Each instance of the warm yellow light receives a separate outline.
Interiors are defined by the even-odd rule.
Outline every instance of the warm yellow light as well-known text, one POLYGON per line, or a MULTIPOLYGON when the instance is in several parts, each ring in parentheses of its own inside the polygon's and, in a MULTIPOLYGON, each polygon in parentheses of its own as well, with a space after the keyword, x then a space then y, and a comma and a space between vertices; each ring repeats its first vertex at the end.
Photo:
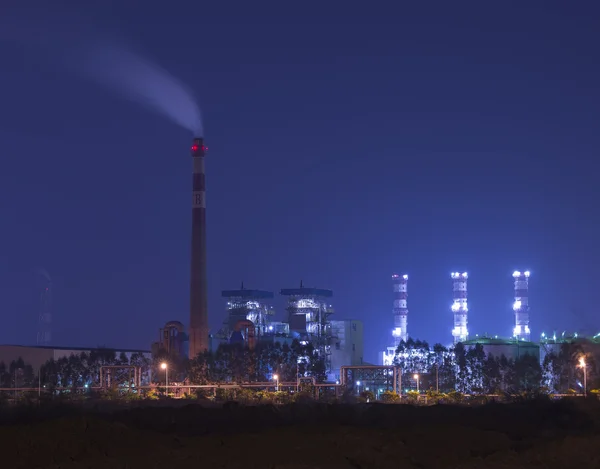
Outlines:
POLYGON ((579 361, 579 366, 583 368, 586 366, 585 360, 584 357, 581 357, 579 361))
POLYGON ((416 380, 418 380, 419 376, 418 374, 414 374, 413 378, 416 380))
POLYGON ((277 374, 276 374, 274 375, 273 376, 273 380, 276 380, 276 382, 279 378, 277 374))
POLYGON ((161 363, 160 368, 161 366, 161 369, 165 370, 167 367, 167 363, 163 363, 165 362, 161 363))

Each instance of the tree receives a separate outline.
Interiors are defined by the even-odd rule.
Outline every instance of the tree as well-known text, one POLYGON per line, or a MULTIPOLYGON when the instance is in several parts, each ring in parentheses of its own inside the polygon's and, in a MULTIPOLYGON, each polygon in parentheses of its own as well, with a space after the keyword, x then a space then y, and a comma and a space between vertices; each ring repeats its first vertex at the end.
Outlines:
POLYGON ((433 358, 434 366, 438 367, 437 371, 439 390, 443 392, 453 391, 456 386, 456 375, 455 371, 456 365, 454 357, 454 351, 445 347, 438 343, 433 346, 433 358))
POLYGON ((394 360, 394 364, 400 367, 403 374, 410 374, 414 373, 423 374, 429 373, 435 361, 435 357, 426 341, 416 340, 410 338, 406 341, 401 341, 396 350, 394 360))
POLYGON ((520 391, 526 391, 530 392, 539 390, 542 379, 542 370, 537 357, 529 354, 524 354, 516 359, 514 362, 513 389, 520 391))
POLYGON ((467 379, 465 384, 465 388, 468 393, 472 393, 479 394, 484 392, 484 368, 486 357, 486 355, 482 344, 478 343, 473 347, 470 347, 465 355, 466 363, 466 373, 467 379))
POLYGON ((497 394, 502 388, 502 380, 500 359, 489 353, 484 362, 483 371, 484 378, 483 381, 483 386, 485 394, 497 394))

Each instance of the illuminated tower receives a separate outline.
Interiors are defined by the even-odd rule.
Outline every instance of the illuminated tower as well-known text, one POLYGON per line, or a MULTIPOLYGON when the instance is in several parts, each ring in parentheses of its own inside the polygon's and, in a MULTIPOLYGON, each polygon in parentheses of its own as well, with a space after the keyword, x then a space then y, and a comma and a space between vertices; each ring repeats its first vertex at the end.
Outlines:
POLYGON ((530 272, 528 271, 522 272, 516 271, 513 273, 514 283, 514 300, 513 308, 515 315, 515 327, 513 331, 513 335, 516 339, 530 341, 529 315, 528 292, 528 283, 530 272))
POLYGON ((466 272, 462 273, 454 272, 451 276, 453 283, 453 302, 451 309, 454 314, 454 327, 452 331, 455 343, 466 341, 468 337, 467 320, 468 311, 467 294, 467 283, 468 275, 466 272))
POLYGON ((397 348, 401 341, 406 342, 408 338, 407 329, 407 317, 408 313, 407 304, 407 285, 408 275, 404 275, 400 276, 395 273, 392 277, 393 281, 394 301, 393 306, 394 324, 394 328, 392 332, 394 348, 397 348))
POLYGON ((202 138, 195 138, 191 147, 191 154, 193 162, 192 199, 192 225, 191 248, 190 297, 189 358, 193 359, 199 354, 208 350, 209 338, 207 293, 206 232, 205 176, 204 164, 206 148, 202 138))

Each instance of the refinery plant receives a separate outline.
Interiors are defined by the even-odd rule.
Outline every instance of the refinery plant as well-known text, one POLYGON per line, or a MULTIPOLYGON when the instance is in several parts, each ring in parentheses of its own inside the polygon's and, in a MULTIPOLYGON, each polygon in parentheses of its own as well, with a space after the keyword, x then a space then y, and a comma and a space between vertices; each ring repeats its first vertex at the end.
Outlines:
MULTIPOLYGON (((241 344, 252 350, 260 343, 269 343, 290 344, 295 340, 305 344, 311 344, 325 364, 328 380, 332 382, 340 380, 340 371, 342 366, 355 366, 363 364, 363 326, 361 321, 351 320, 332 320, 333 308, 329 302, 333 296, 333 290, 305 287, 301 281, 299 288, 281 289, 280 294, 287 298, 287 321, 281 322, 273 320, 275 310, 269 303, 275 297, 272 291, 245 288, 243 284, 239 290, 224 290, 221 295, 225 300, 226 316, 221 329, 216 333, 208 336, 208 350, 214 351, 222 344, 241 344)), ((185 356, 192 357, 190 339, 181 323, 177 321, 170 321, 160 330, 158 342, 154 343, 152 349, 155 354, 160 352, 175 356, 185 356)))

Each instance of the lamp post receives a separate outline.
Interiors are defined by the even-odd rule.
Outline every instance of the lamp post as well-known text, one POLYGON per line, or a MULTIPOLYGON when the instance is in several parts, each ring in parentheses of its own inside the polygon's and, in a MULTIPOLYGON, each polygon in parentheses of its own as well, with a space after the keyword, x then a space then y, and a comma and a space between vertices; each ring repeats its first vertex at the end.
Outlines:
POLYGON ((161 363, 161 369, 165 370, 165 378, 166 382, 165 391, 166 396, 168 397, 168 366, 166 362, 162 362, 164 363, 161 363))
POLYGON ((279 390, 279 376, 276 374, 274 374, 273 377, 273 379, 276 383, 276 392, 280 391, 279 390))
POLYGON ((579 366, 583 369, 584 377, 584 396, 587 396, 587 375, 585 358, 582 356, 579 361, 579 366))
POLYGON ((418 395, 420 393, 419 388, 419 374, 414 374, 413 378, 416 380, 417 390, 418 395))

